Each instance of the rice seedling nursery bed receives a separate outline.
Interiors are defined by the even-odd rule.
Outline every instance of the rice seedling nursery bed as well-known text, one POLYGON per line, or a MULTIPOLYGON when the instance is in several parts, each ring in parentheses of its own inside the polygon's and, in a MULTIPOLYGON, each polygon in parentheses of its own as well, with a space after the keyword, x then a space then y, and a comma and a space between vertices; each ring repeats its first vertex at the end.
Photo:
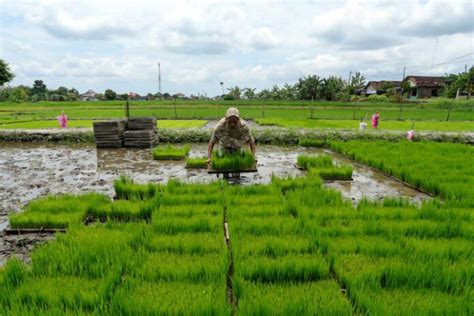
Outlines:
POLYGON ((219 151, 215 151, 212 156, 212 160, 208 170, 209 173, 241 172, 256 172, 257 170, 255 158, 250 151, 246 150, 242 150, 234 153, 225 154, 219 151))
POLYGON ((156 147, 152 150, 153 158, 156 160, 181 160, 185 159, 188 154, 190 149, 188 144, 180 147, 176 146, 172 146, 169 144, 165 145, 167 146, 160 146, 156 147))
MULTIPOLYGON (((438 197, 415 206, 402 199, 364 200, 356 207, 342 198, 339 192, 325 188, 316 166, 301 178, 273 178, 269 185, 232 186, 223 181, 206 184, 188 184, 172 181, 165 185, 135 183, 124 176, 115 182, 117 201, 112 201, 99 195, 51 197, 30 203, 23 212, 11 216, 18 223, 29 223, 28 227, 43 227, 46 221, 39 215, 77 214, 68 222, 68 233, 57 235, 55 240, 33 249, 30 265, 11 258, 0 271, 0 314, 14 315, 59 314, 112 314, 285 315, 348 315, 359 314, 382 315, 472 315, 474 311, 472 283, 474 279, 474 214, 472 210, 472 148, 465 145, 426 143, 395 143, 331 142, 330 146, 358 160, 365 160, 370 164, 432 191, 438 197), (102 219, 87 226, 81 224, 81 218, 90 214, 102 219), (230 242, 226 244, 223 228, 228 227, 230 242), (438 185, 422 182, 428 174, 438 185), (421 156, 424 166, 416 173, 406 173, 419 169, 421 156), (403 158, 404 152, 413 159, 403 158)), ((54 224, 57 217, 47 217, 54 224)))

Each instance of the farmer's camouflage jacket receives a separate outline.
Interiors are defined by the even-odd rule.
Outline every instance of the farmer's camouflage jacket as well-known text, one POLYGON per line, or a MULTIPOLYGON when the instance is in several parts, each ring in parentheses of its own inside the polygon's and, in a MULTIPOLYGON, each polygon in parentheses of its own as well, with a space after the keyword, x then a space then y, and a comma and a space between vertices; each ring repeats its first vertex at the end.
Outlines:
POLYGON ((220 146, 224 148, 231 149, 238 149, 244 145, 254 141, 249 129, 246 123, 243 119, 240 119, 240 123, 238 127, 234 129, 228 127, 226 120, 223 117, 217 124, 214 129, 211 139, 215 143, 219 142, 220 146))

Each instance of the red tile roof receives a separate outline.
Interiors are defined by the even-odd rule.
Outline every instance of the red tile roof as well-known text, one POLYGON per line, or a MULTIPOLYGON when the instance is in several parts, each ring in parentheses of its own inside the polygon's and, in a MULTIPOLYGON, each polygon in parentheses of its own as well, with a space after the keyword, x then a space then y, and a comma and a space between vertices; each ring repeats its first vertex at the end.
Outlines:
POLYGON ((406 80, 412 80, 415 84, 416 87, 440 87, 443 85, 444 81, 444 77, 423 76, 408 76, 407 75, 406 80))

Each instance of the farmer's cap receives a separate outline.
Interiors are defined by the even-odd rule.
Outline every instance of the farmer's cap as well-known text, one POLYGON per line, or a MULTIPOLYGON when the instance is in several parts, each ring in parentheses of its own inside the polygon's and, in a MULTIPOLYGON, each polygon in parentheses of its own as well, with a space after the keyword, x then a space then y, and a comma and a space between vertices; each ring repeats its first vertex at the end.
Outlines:
POLYGON ((239 110, 236 108, 232 107, 230 108, 226 111, 225 118, 227 119, 231 117, 235 117, 240 118, 239 114, 239 110))

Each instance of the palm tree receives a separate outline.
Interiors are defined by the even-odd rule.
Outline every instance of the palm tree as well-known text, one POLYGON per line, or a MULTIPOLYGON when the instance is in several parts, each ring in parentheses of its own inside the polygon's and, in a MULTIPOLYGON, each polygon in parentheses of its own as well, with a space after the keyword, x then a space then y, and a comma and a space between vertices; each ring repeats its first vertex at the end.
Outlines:
POLYGON ((255 99, 256 95, 256 88, 244 88, 243 90, 243 94, 246 99, 255 99))
POLYGON ((234 87, 228 88, 229 93, 228 94, 232 96, 233 96, 234 99, 241 99, 242 89, 237 86, 234 87))

